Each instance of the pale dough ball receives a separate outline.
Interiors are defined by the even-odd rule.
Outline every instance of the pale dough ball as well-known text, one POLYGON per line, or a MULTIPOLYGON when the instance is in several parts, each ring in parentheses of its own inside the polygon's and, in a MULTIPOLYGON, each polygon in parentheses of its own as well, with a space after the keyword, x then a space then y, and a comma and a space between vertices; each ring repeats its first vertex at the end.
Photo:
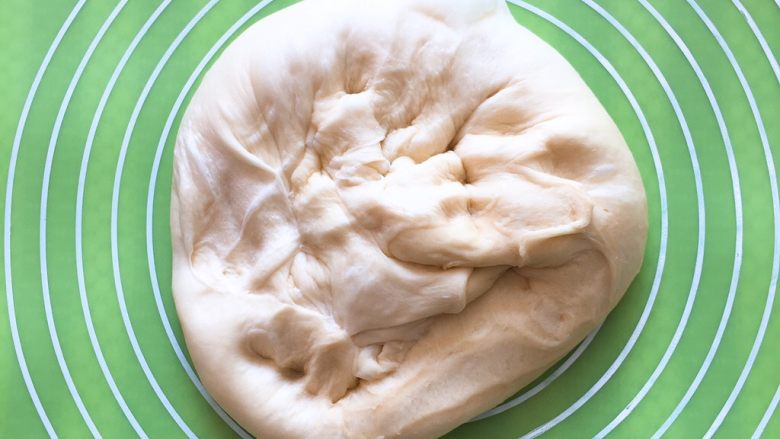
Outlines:
POLYGON ((232 43, 207 74, 182 121, 176 146, 171 217, 174 253, 174 295, 189 350, 202 381, 217 401, 249 431, 261 438, 312 437, 322 438, 433 437, 444 433, 504 400, 549 367, 603 320, 623 294, 641 266, 647 227, 645 196, 634 161, 616 126, 570 65, 550 47, 516 23, 500 0, 307 0, 257 22, 232 43))

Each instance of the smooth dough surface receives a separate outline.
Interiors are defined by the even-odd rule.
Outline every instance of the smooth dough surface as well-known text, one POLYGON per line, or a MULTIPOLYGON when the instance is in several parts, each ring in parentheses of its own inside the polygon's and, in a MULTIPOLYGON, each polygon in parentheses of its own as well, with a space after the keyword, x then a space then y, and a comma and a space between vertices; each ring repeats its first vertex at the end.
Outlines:
POLYGON ((315 437, 327 438, 436 437, 501 402, 543 372, 601 322, 623 294, 641 266, 647 227, 645 196, 634 160, 614 123, 570 65, 550 47, 514 21, 502 0, 307 0, 258 21, 233 42, 205 76, 182 121, 176 145, 171 213, 175 301, 191 356, 202 381, 214 398, 249 431, 260 438, 315 437))

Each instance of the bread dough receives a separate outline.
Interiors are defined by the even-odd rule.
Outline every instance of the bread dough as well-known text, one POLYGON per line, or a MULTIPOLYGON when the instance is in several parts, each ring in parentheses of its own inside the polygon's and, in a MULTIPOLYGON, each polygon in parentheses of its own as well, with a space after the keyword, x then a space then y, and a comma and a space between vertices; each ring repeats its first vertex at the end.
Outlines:
POLYGON ((647 227, 645 196, 633 158, 614 123, 570 65, 549 46, 516 23, 500 0, 307 0, 257 22, 231 44, 206 75, 182 121, 176 145, 171 215, 175 301, 189 350, 202 381, 214 398, 250 432, 261 438, 312 437, 324 438, 433 437, 444 433, 506 399, 545 370, 601 322, 623 294, 641 266, 647 227))

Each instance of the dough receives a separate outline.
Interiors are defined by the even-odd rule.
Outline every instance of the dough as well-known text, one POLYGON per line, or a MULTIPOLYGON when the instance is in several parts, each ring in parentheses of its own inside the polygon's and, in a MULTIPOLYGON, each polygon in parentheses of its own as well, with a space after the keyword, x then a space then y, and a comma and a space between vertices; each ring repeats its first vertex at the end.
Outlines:
POLYGON ((501 402, 543 372, 601 322, 623 294, 641 266, 647 227, 645 197, 633 158, 614 123, 570 65, 550 47, 516 23, 500 0, 307 0, 257 22, 231 44, 206 75, 182 121, 176 145, 171 214, 175 302, 192 359, 207 390, 239 423, 260 438, 314 437, 321 438, 431 437, 440 435, 501 402))

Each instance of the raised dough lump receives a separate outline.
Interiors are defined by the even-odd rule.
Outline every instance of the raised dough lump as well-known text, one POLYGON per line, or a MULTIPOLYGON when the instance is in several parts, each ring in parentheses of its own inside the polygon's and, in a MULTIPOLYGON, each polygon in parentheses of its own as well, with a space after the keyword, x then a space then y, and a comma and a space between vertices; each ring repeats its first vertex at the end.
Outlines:
POLYGON ((176 146, 171 217, 174 252, 174 295, 189 350, 205 386, 228 412, 257 437, 429 437, 439 435, 498 403, 535 378, 601 322, 623 294, 641 265, 647 228, 645 197, 635 164, 617 128, 575 71, 551 48, 516 23, 500 0, 306 0, 258 22, 231 44, 206 75, 182 121, 176 146))

